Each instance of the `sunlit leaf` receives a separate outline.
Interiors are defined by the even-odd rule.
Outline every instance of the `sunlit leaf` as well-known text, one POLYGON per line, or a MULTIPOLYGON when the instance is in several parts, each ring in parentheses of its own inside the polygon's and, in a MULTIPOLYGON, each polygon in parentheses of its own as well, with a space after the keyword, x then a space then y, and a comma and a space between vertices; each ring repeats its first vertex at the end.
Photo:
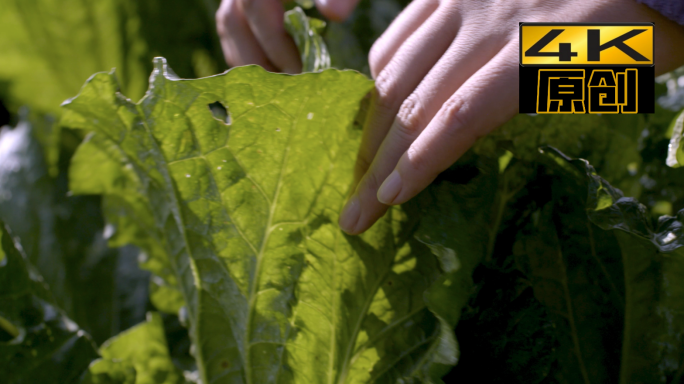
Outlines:
MULTIPOLYGON (((172 362, 169 353, 164 334, 163 323, 158 313, 148 313, 148 320, 106 341, 101 347, 99 351, 103 359, 115 362, 124 362, 135 368, 135 384, 171 384, 184 382, 182 375, 172 362)), ((122 377, 121 370, 127 368, 116 364, 109 364, 110 372, 122 377)), ((104 369, 97 366, 91 366, 89 370, 91 374, 104 369)), ((131 377, 129 368, 125 374, 126 378, 131 377)))
POLYGON ((122 360, 98 359, 91 363, 81 381, 81 384, 136 384, 136 370, 130 362, 122 360))
POLYGON ((204 380, 215 382, 393 382, 398 378, 427 377, 433 363, 454 364, 456 344, 437 342, 452 329, 426 307, 422 294, 441 275, 437 260, 426 247, 412 238, 416 219, 395 208, 362 237, 346 236, 335 223, 346 196, 361 132, 352 128, 359 102, 373 84, 356 72, 331 70, 295 76, 268 73, 257 66, 236 68, 223 75, 197 80, 180 80, 171 75, 163 60, 158 58, 147 96, 137 105, 122 97, 112 74, 98 74, 91 78, 77 97, 65 103, 68 125, 93 130, 74 158, 71 170, 71 189, 76 193, 103 193, 106 216, 113 229, 112 244, 131 242, 142 247, 148 255, 142 263, 184 294, 198 368, 204 380), (219 101, 231 118, 217 120, 208 106, 219 101))

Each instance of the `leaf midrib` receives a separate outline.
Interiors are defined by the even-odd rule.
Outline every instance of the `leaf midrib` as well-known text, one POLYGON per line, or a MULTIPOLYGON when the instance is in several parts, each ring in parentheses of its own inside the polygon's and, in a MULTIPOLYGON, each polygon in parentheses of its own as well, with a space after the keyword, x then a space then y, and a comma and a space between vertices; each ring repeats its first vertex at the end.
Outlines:
POLYGON ((596 252, 595 241, 591 222, 588 220, 586 224, 588 229, 590 246, 592 256, 596 262, 600 267, 603 274, 610 285, 613 291, 620 300, 622 307, 626 306, 625 305, 625 299, 618 289, 616 284, 614 282, 612 276, 608 272, 603 262, 601 261, 596 252))
MULTIPOLYGON (((189 264, 194 281, 199 284, 201 281, 198 275, 194 257, 187 236, 183 223, 182 212, 176 189, 173 185, 173 178, 170 176, 168 163, 145 117, 146 115, 142 109, 142 103, 147 97, 146 95, 139 103, 135 104, 136 109, 140 115, 140 120, 151 140, 151 145, 155 150, 158 157, 163 161, 163 166, 159 168, 167 188, 174 193, 167 194, 171 197, 171 202, 175 208, 174 216, 185 245, 186 251, 189 257, 189 264)), ((203 382, 208 382, 206 372, 202 350, 202 348, 198 348, 196 354, 197 366, 203 382)), ((169 257, 169 261, 178 275, 179 282, 183 280, 178 267, 174 261, 174 257, 169 257)), ((185 303, 190 303, 185 286, 181 283, 181 290, 185 303)), ((159 76, 161 76, 164 82, 169 81, 166 77, 166 70, 161 70, 159 76)), ((121 147, 117 141, 112 140, 119 149, 123 152, 126 157, 130 161, 129 157, 121 147)), ((188 311, 196 317, 196 325, 199 318, 200 311, 188 311)), ((194 327, 195 338, 198 339, 197 334, 199 327, 194 327)), ((166 102, 166 98, 158 95, 159 98, 166 102)), ((197 289, 198 295, 203 291, 201 289, 197 289)), ((117 114, 117 116, 122 123, 121 117, 117 114)))
POLYGON ((577 335, 578 333, 575 322, 572 298, 569 291, 567 272, 565 264, 565 261, 562 250, 558 246, 557 251, 558 260, 562 271, 562 281, 563 291, 567 305, 568 315, 568 320, 570 324, 571 331, 571 335, 576 352, 576 355, 582 376, 585 383, 589 384, 591 382, 583 360, 579 339, 577 335))
MULTIPOLYGON (((343 364, 338 381, 338 384, 343 384, 346 380, 351 364, 350 364, 353 351, 360 329, 366 314, 377 292, 389 274, 391 267, 394 263, 394 257, 392 257, 387 267, 382 274, 377 280, 375 285, 368 296, 367 296, 355 326, 347 345, 347 350, 344 357, 343 364)), ((392 245, 391 254, 396 256, 396 248, 394 243, 392 240, 391 245, 392 245)), ((388 216, 387 220, 391 221, 393 212, 391 209, 385 214, 388 216)))
POLYGON ((271 232, 272 221, 282 185, 282 180, 288 161, 292 140, 295 134, 301 112, 308 103, 310 95, 302 104, 296 115, 292 117, 291 129, 288 137, 284 155, 273 199, 270 204, 269 210, 269 214, 265 228, 266 232, 259 250, 256 256, 257 257, 254 275, 251 283, 248 300, 248 312, 246 328, 244 337, 245 353, 245 371, 247 384, 252 384, 252 378, 250 351, 251 347, 250 340, 254 310, 254 306, 257 295, 256 295, 259 284, 260 270, 264 254, 271 232))

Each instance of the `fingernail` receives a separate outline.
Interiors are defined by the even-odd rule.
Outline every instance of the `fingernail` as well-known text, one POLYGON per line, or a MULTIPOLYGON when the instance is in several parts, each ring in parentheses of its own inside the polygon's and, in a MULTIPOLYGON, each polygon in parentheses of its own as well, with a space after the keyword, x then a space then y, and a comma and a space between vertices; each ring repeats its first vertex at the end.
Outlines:
POLYGON ((343 209, 338 222, 342 230, 346 232, 351 234, 355 228, 359 220, 361 211, 360 206, 360 201, 357 194, 348 200, 343 209))
POLYGON ((387 205, 391 205, 396 198, 399 194, 401 190, 402 186, 402 181, 398 171, 394 170, 385 180, 380 187, 377 193, 377 197, 380 202, 387 205))

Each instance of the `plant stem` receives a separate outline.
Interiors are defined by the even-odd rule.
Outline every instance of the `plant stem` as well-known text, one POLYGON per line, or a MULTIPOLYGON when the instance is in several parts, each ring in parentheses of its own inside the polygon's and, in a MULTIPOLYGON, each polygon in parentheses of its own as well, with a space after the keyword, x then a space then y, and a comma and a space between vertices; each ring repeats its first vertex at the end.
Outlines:
POLYGON ((19 334, 19 330, 11 323, 7 320, 1 316, 0 317, 0 327, 8 333, 14 338, 16 338, 19 334))

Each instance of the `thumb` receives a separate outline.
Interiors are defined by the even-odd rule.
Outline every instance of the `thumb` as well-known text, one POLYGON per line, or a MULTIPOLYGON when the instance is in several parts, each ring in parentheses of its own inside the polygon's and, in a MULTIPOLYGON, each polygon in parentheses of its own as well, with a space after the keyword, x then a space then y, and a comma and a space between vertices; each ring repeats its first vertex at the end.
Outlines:
POLYGON ((332 20, 337 21, 343 21, 349 16, 356 6, 359 0, 315 0, 316 5, 318 9, 323 15, 332 20))

